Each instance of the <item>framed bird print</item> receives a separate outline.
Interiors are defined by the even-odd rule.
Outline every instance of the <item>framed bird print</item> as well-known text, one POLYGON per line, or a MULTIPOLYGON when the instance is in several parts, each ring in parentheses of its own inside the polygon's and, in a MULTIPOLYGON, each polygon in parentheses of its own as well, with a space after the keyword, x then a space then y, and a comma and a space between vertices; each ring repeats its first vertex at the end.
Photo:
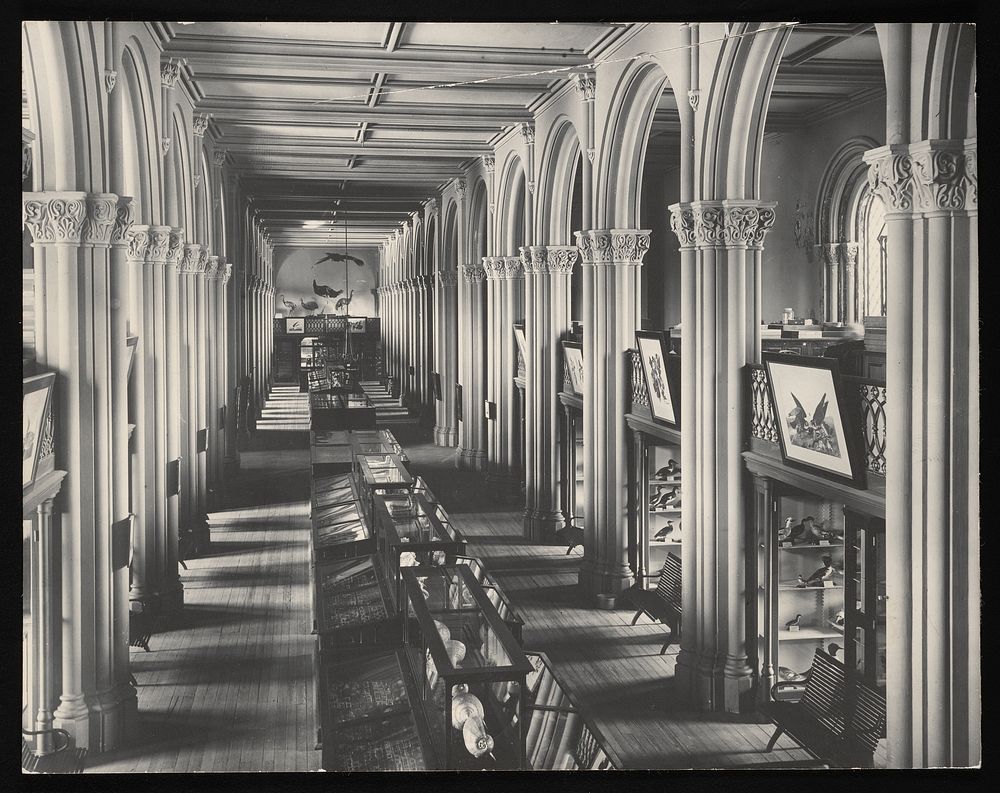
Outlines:
POLYGON ((664 331, 636 331, 636 339, 646 385, 651 416, 655 421, 676 428, 680 428, 680 362, 678 356, 668 354, 669 347, 667 335, 664 331))
POLYGON ((23 489, 27 490, 34 482, 37 471, 42 438, 51 406, 51 396, 56 373, 46 373, 23 379, 22 425, 23 429, 22 477, 23 489))
POLYGON ((305 330, 305 317, 285 317, 285 332, 288 334, 304 334, 305 330))
POLYGON ((514 334, 518 350, 525 365, 527 368, 528 361, 526 351, 526 340, 524 323, 515 323, 513 326, 514 334))
POLYGON ((865 487, 862 442, 856 414, 856 402, 849 399, 840 376, 837 359, 797 356, 775 353, 764 353, 762 357, 768 376, 768 387, 776 421, 783 460, 788 465, 824 475, 834 480, 861 488, 865 487))
POLYGON ((584 396, 584 366, 582 345, 578 342, 570 341, 563 341, 562 345, 566 363, 570 376, 571 386, 576 395, 584 396))

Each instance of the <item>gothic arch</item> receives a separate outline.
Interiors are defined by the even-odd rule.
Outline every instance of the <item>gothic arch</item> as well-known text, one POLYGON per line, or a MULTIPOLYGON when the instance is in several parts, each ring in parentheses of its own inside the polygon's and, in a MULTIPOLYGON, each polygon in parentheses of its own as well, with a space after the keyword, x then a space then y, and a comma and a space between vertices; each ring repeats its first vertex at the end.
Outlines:
POLYGON ((821 178, 817 195, 815 218, 815 238, 818 243, 849 241, 851 234, 851 218, 849 214, 852 204, 856 202, 859 185, 867 181, 868 166, 861 157, 865 152, 881 145, 871 137, 860 136, 847 140, 832 157, 821 178))
POLYGON ((479 176, 472 191, 471 210, 469 215, 468 254, 468 261, 472 263, 479 263, 484 256, 488 255, 488 223, 487 190, 485 181, 479 176))
POLYGON ((137 223, 152 224, 160 217, 159 207, 160 197, 159 183, 160 175, 160 159, 158 155, 158 138, 155 107, 159 89, 154 90, 142 48, 138 41, 132 38, 122 48, 119 72, 119 90, 123 91, 122 99, 123 137, 124 150, 130 153, 123 165, 124 184, 135 201, 135 218, 137 223))
POLYGON ((547 136, 542 153, 538 192, 539 198, 537 205, 539 239, 554 244, 571 244, 573 229, 570 228, 574 179, 581 152, 580 138, 574 124, 568 117, 560 117, 553 126, 551 134, 547 136))
POLYGON ((445 209, 445 231, 443 241, 443 248, 444 254, 440 269, 454 271, 458 269, 462 263, 459 259, 458 246, 458 205, 456 201, 450 200, 445 209))
POLYGON ((500 187, 498 194, 496 236, 494 245, 495 253, 512 256, 519 254, 518 247, 524 243, 523 219, 525 210, 525 200, 526 182, 524 168, 520 156, 511 151, 505 160, 501 170, 500 187), (519 217, 521 221, 522 235, 517 234, 519 217))

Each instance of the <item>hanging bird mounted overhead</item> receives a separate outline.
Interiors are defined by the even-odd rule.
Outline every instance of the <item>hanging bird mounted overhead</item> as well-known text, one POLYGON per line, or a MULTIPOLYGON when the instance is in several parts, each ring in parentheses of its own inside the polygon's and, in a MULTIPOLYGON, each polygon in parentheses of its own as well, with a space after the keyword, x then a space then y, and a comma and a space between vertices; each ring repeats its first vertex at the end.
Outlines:
POLYGON ((325 256, 316 262, 314 264, 320 264, 326 261, 340 262, 343 261, 351 261, 357 266, 362 267, 366 264, 364 261, 358 258, 345 253, 344 254, 331 252, 328 252, 325 256))

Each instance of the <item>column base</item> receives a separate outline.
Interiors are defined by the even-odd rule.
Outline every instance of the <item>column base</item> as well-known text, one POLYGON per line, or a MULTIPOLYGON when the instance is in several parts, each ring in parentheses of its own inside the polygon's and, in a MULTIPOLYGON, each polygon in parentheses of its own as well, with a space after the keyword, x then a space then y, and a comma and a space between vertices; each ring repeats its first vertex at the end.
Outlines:
POLYGON ((556 544, 560 541, 556 533, 564 528, 566 523, 564 515, 561 511, 550 512, 534 510, 526 510, 524 514, 524 525, 525 537, 532 542, 540 544, 556 544))
POLYGON ((238 453, 230 457, 225 457, 223 465, 223 475, 225 479, 228 479, 236 473, 240 468, 240 461, 238 453))
POLYGON ((456 462, 458 468, 467 470, 484 471, 486 467, 486 455, 485 451, 472 449, 460 449, 456 462))
POLYGON ((579 586, 591 599, 599 594, 619 595, 633 584, 633 573, 627 564, 615 565, 601 565, 584 558, 578 577, 579 586))
POLYGON ((91 727, 91 713, 88 707, 83 694, 69 695, 60 696, 60 702, 53 714, 53 720, 52 724, 54 728, 66 730, 73 739, 75 746, 89 749, 100 745, 92 740, 91 727))
POLYGON ((136 690, 126 684, 117 686, 108 691, 99 693, 88 702, 90 714, 89 724, 90 738, 89 746, 92 751, 101 752, 112 751, 126 744, 131 731, 135 724, 135 717, 138 711, 136 690))
POLYGON ((434 430, 434 445, 442 447, 453 447, 457 445, 457 428, 444 426, 435 425, 434 430))
POLYGON ((510 471, 495 468, 487 471, 484 478, 486 483, 492 488, 492 494, 497 500, 508 501, 516 496, 520 495, 520 480, 510 471))
POLYGON ((162 591, 157 595, 156 599, 157 609, 158 613, 165 615, 172 615, 177 613, 183 609, 184 601, 184 592, 182 583, 178 580, 173 588, 162 591))

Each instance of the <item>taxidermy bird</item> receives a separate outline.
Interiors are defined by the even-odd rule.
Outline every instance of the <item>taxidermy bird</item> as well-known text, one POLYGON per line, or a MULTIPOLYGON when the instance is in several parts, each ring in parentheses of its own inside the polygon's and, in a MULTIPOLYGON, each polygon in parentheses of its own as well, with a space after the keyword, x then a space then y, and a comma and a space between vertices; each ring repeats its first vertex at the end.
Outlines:
POLYGON ((795 618, 787 622, 786 622, 785 628, 797 627, 800 625, 800 621, 802 616, 801 614, 797 614, 795 618))
POLYGON ((284 295, 280 293, 279 298, 280 300, 288 310, 290 313, 298 307, 293 303, 295 302, 285 300, 284 295))
POLYGON ((669 492, 661 493, 653 509, 660 509, 665 508, 668 504, 670 502, 677 497, 677 488, 675 485, 669 492))
POLYGON ((659 506, 662 508, 666 508, 670 507, 675 508, 679 508, 681 504, 681 494, 675 485, 670 495, 669 493, 664 499, 662 499, 659 506))
POLYGON ((313 290, 316 295, 328 298, 335 298, 342 294, 344 290, 342 289, 337 289, 324 285, 318 284, 314 277, 313 282, 313 290))
MULTIPOLYGON (((801 538, 808 527, 811 535, 811 529, 813 518, 812 516, 807 516, 798 524, 789 527, 787 536, 781 539, 789 541, 794 545, 795 540, 801 538)), ((786 519, 786 525, 790 522, 791 518, 786 519)))
POLYGON ((339 311, 342 309, 347 310, 353 298, 353 294, 354 290, 352 289, 348 297, 341 297, 336 301, 335 306, 335 310, 339 311))
POLYGON ((829 643, 827 650, 828 654, 832 656, 833 658, 837 658, 838 653, 840 652, 841 648, 838 644, 834 643, 829 643))
POLYGON ((307 311, 313 311, 318 310, 319 306, 317 302, 312 300, 308 301, 304 301, 300 296, 300 303, 303 309, 307 311))
POLYGON ((675 460, 670 459, 667 465, 661 468, 655 473, 653 478, 661 480, 665 480, 673 476, 679 475, 680 471, 680 466, 675 460))
POLYGON ((662 493, 664 485, 657 485, 655 493, 652 494, 649 500, 649 505, 650 509, 655 509, 657 503, 662 493))
POLYGON ((345 254, 335 253, 329 252, 321 259, 314 264, 319 264, 328 261, 340 262, 341 261, 351 261, 361 268, 365 265, 364 261, 356 257, 345 254))
POLYGON ((845 622, 845 617, 844 610, 840 608, 837 612, 834 619, 834 623, 839 626, 843 626, 845 622))
POLYGON ((664 539, 674 531, 674 526, 672 521, 668 521, 665 527, 659 530, 654 536, 654 540, 659 540, 664 539))

